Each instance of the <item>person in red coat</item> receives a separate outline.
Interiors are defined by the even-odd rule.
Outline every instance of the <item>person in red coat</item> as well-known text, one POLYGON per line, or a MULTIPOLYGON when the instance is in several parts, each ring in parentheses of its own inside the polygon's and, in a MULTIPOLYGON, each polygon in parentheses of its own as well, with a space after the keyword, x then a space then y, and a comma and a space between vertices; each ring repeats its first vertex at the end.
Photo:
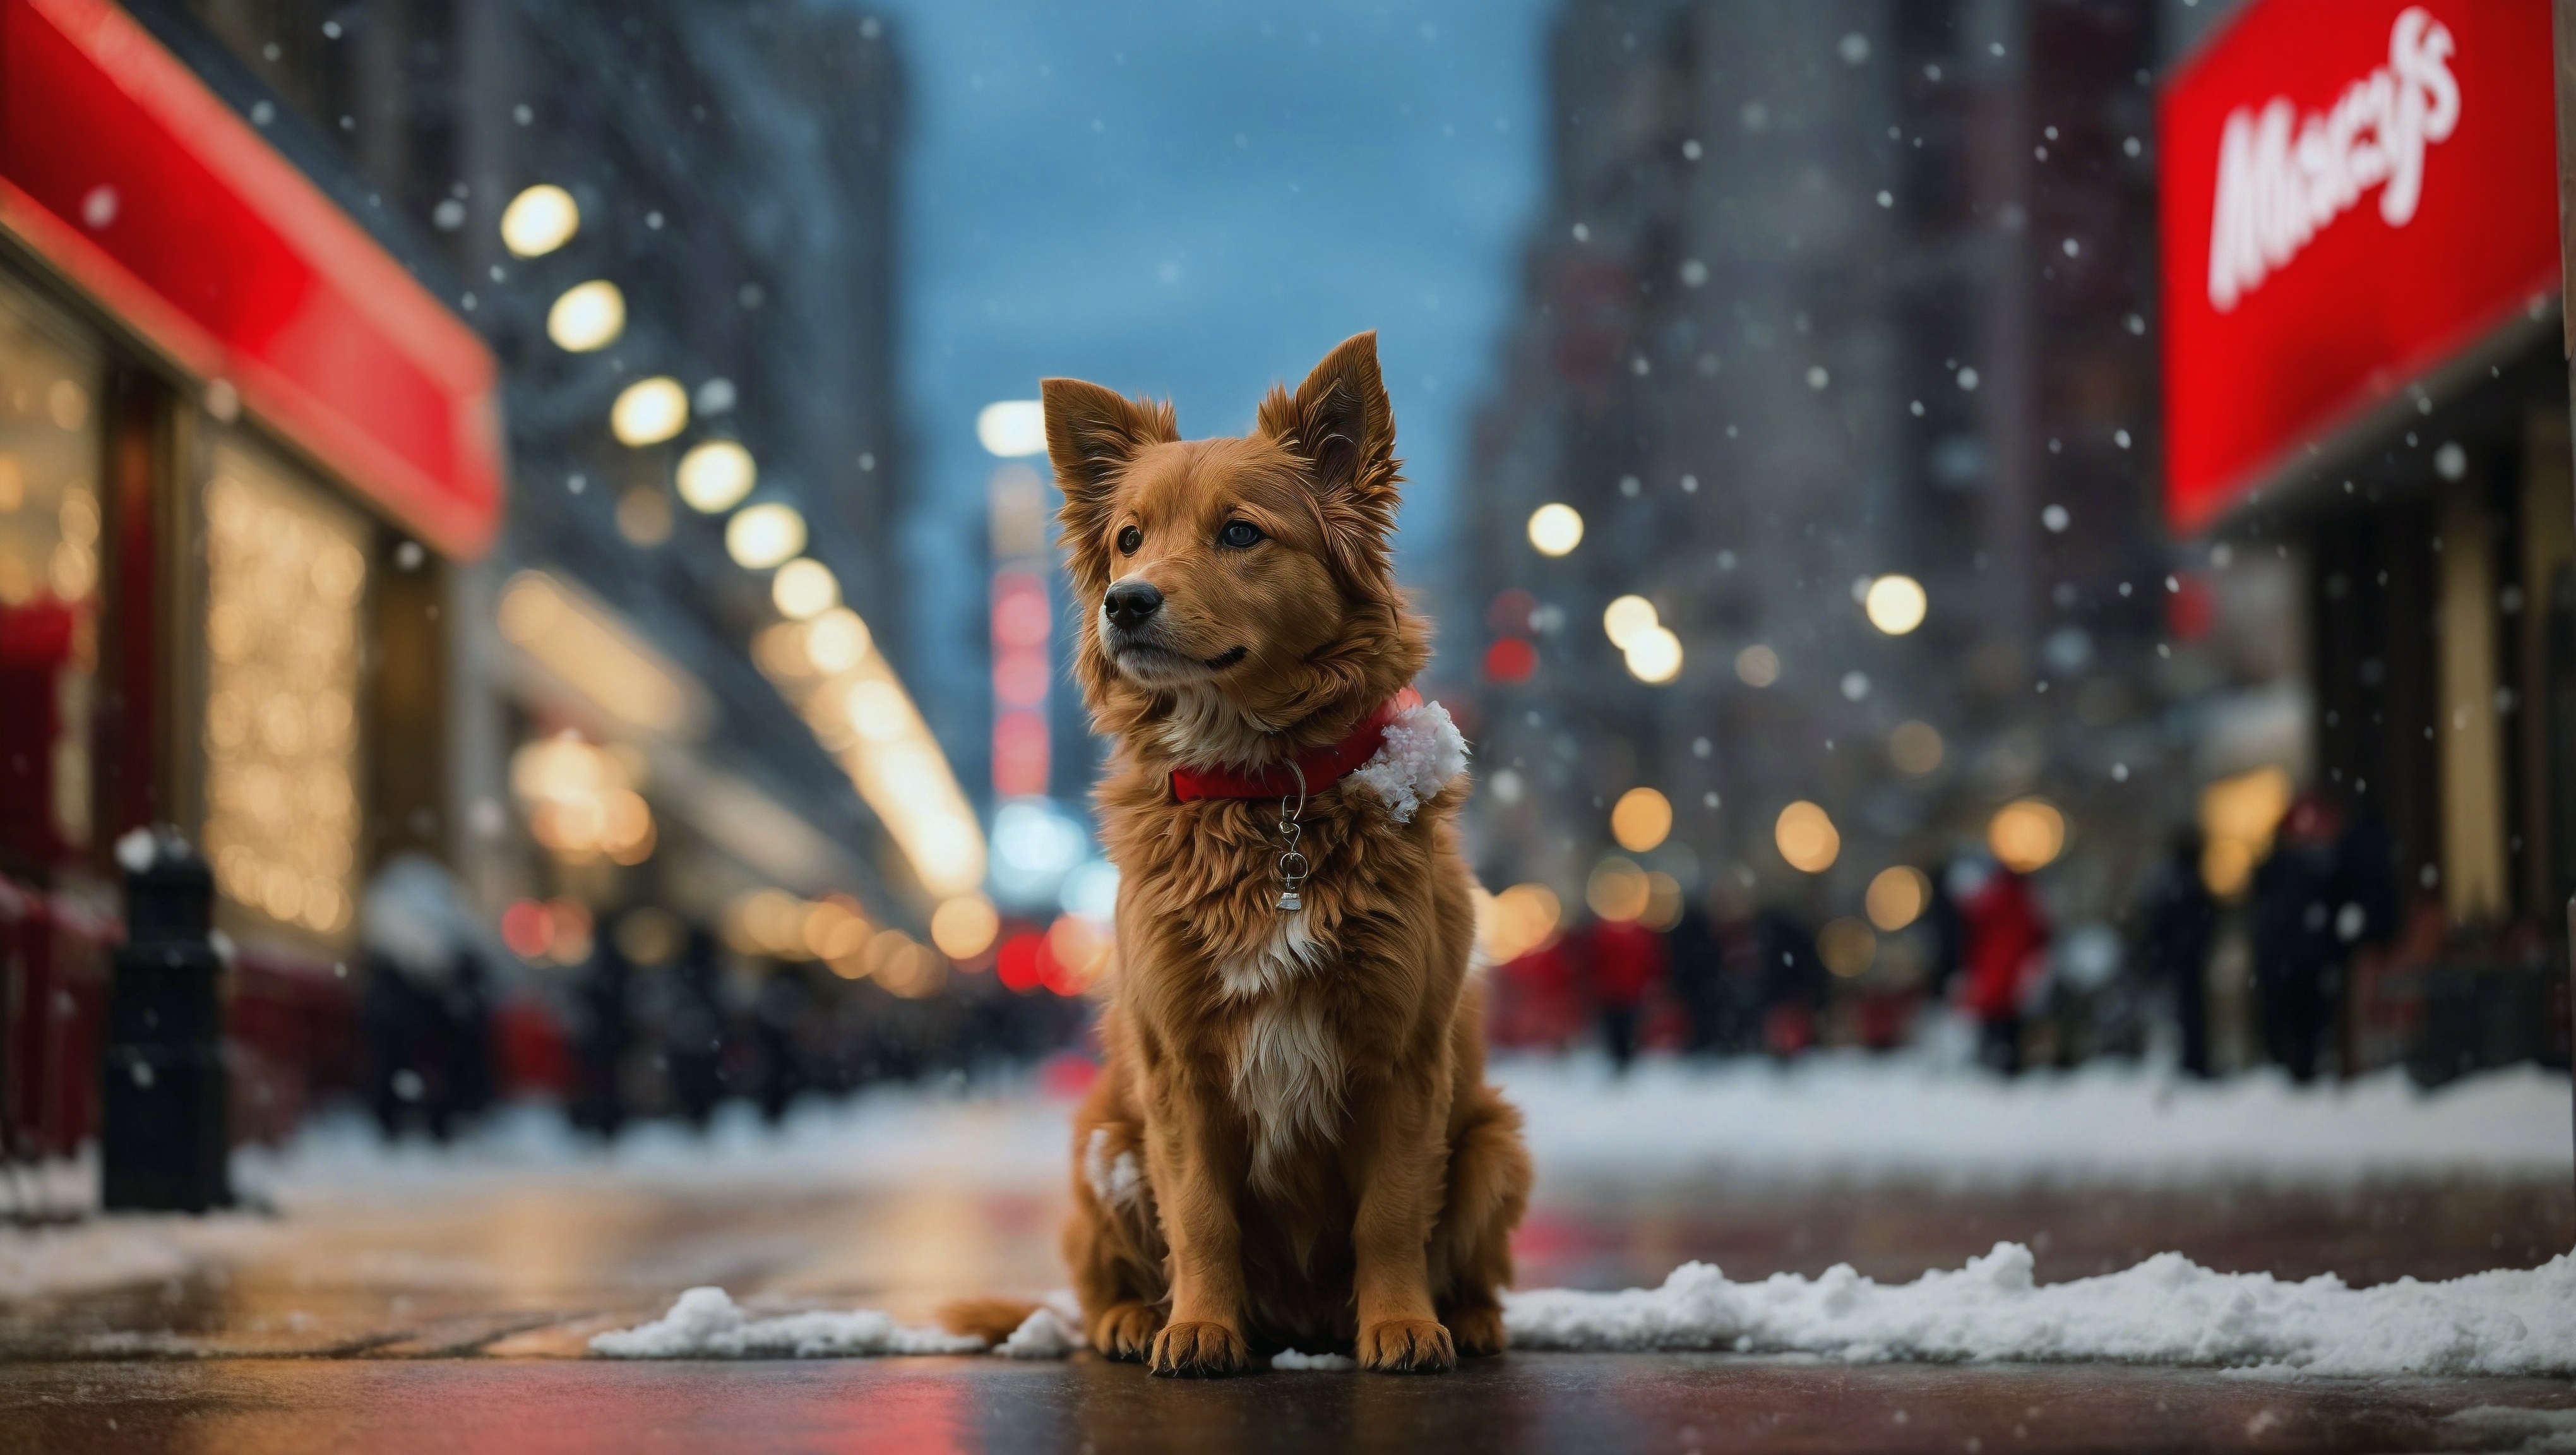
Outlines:
POLYGON ((1601 920, 1583 930, 1579 956, 1586 984, 1615 1073, 1624 1074, 1636 1054, 1639 1027, 1645 1002, 1666 971, 1664 936, 1633 921, 1601 920))
POLYGON ((1978 879, 1973 871, 1960 877, 1967 882, 1959 895, 1964 934, 1959 1000, 1979 1026, 1980 1059, 2010 1077, 2020 1071, 2023 1009, 2045 975, 2050 931, 2026 876, 1998 866, 1978 879))

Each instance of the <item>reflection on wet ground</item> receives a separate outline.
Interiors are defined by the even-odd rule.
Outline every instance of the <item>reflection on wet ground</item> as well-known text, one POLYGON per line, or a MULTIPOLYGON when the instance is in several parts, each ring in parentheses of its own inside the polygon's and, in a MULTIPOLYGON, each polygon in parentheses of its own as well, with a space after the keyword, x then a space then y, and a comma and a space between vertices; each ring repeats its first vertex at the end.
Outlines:
POLYGON ((1472 1363, 1453 1377, 1405 1379, 1281 1373, 1207 1384, 1151 1380, 1136 1367, 1089 1360, 1036 1365, 972 1359, 684 1364, 479 1360, 266 1360, 23 1365, 0 1371, 0 1455, 179 1450, 222 1455, 328 1449, 401 1452, 713 1449, 902 1452, 1316 1451, 1788 1450, 2117 1451, 2160 1449, 2503 1450, 2576 1429, 2576 1389, 2545 1381, 2258 1379, 2201 1372, 2100 1367, 1862 1367, 1720 1355, 1593 1356, 1520 1354, 1472 1363))
MULTIPOLYGON (((622 1365, 581 1358, 590 1334, 658 1314, 680 1288, 714 1282, 768 1308, 872 1305, 914 1320, 960 1290, 1042 1290, 1059 1284, 1053 1191, 733 1189, 536 1178, 406 1196, 356 1195, 301 1204, 231 1262, 166 1282, 0 1307, 0 1451, 649 1448, 720 1443, 745 1448, 1090 1450, 1647 1448, 2030 1449, 2513 1449, 2545 1434, 2576 1441, 2576 1416, 2531 1414, 2576 1405, 2576 1386, 2546 1381, 2319 1380, 2103 1367, 1864 1367, 1732 1356, 1511 1355, 1439 1381, 1280 1374, 1215 1386, 1178 1386, 1090 1360, 1032 1366, 985 1360, 622 1365)), ((2085 1276, 2173 1248, 2213 1267, 2371 1282, 2542 1262, 2576 1235, 2576 1200, 2558 1183, 2447 1181, 2332 1190, 2258 1187, 1973 1189, 1881 1184, 1549 1189, 1521 1236, 1522 1284, 1610 1287, 1657 1282, 1679 1260, 1709 1259, 1741 1278, 1849 1263, 1883 1280, 1956 1265, 2004 1238, 2031 1244, 2044 1280, 2085 1276)))

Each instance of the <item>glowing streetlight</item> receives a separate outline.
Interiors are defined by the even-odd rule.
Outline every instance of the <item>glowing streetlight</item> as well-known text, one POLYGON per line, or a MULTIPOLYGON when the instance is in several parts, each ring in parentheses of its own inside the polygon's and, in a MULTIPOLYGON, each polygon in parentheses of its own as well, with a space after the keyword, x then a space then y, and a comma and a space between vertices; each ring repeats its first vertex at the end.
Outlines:
POLYGON ((1579 546, 1584 532, 1584 523, 1580 514, 1571 507, 1561 503, 1550 503, 1541 506, 1529 517, 1527 532, 1533 547, 1546 557, 1562 557, 1579 546))
POLYGON ((807 533, 804 518, 793 507, 777 501, 751 506, 735 514, 727 524, 725 539, 728 553, 736 563, 746 569, 759 570, 773 568, 797 556, 806 545, 807 533))
POLYGON ((978 440, 988 452, 999 457, 1012 458, 1041 454, 1046 450, 1045 423, 1042 401, 1033 400, 1008 400, 989 404, 979 412, 976 425, 978 440))
POLYGON ((1828 814, 1818 804, 1800 799, 1783 809, 1775 823, 1775 843, 1782 856, 1792 867, 1811 874, 1821 874, 1831 867, 1839 855, 1840 837, 1828 814))
POLYGON ((932 943, 952 960, 968 960, 980 955, 991 945, 998 932, 998 916, 992 903, 979 893, 953 897, 942 902, 933 913, 930 925, 932 943))
POLYGON ((622 443, 639 447, 659 443, 675 436, 687 425, 689 408, 686 392, 675 380, 665 376, 653 376, 630 385, 619 394, 611 409, 611 430, 622 443))
POLYGON ((1614 805, 1611 816, 1612 835, 1621 847, 1632 853, 1644 853, 1658 847, 1669 834, 1673 816, 1671 806, 1665 795, 1651 787, 1640 786, 1628 790, 1614 805))
POLYGON ((1603 622, 1605 633, 1611 642, 1624 650, 1660 625, 1657 610, 1647 599, 1637 595, 1624 595, 1612 601, 1604 611, 1603 622))
POLYGON ((1988 845, 2000 862, 2016 872, 2031 873, 2054 861, 2063 849, 2066 829, 2063 815, 2055 806, 2039 798, 2026 798, 2004 805, 1989 822, 1988 845))
POLYGON ((1640 681, 1658 685, 1670 682, 1678 675, 1683 662, 1683 649, 1676 635, 1662 626, 1653 626, 1630 642, 1624 650, 1627 669, 1640 681))
POLYGON ((1920 870, 1907 865, 1897 865, 1881 871, 1867 887, 1864 903, 1869 920, 1881 930, 1891 933, 1904 929, 1919 917, 1930 898, 1930 884, 1927 876, 1920 870))
POLYGON ((811 619, 839 604, 838 582, 830 569, 821 562, 808 558, 789 560, 779 568, 772 581, 773 602, 782 614, 794 620, 811 619))
POLYGON ((569 192, 555 184, 539 184, 527 188, 514 197, 503 213, 499 228, 506 247, 517 256, 531 258, 550 253, 569 241, 577 232, 581 221, 577 204, 569 192))
POLYGON ((572 352, 593 351, 612 343, 622 334, 626 316, 623 294, 613 282, 592 279, 566 290, 550 307, 547 319, 547 334, 558 346, 572 352))
POLYGON ((702 513, 716 514, 732 508, 750 493, 757 480, 757 464, 748 450, 734 440, 707 440, 686 451, 676 471, 677 490, 684 502, 702 513))
POLYGON ((1902 636, 1915 630, 1925 618, 1928 602, 1924 588, 1913 578, 1898 573, 1877 577, 1868 587, 1863 604, 1868 619, 1875 628, 1890 636, 1902 636))

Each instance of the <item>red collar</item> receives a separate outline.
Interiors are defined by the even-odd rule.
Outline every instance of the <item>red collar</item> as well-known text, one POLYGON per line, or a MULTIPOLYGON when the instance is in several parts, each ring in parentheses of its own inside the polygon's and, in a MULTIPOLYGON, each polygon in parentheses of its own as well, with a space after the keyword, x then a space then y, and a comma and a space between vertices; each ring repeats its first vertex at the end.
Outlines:
MULTIPOLYGON (((1340 741, 1300 755, 1295 761, 1304 778, 1304 793, 1319 794, 1367 762, 1381 746, 1386 728, 1404 713, 1423 705, 1420 695, 1409 685, 1374 711, 1340 741)), ((1297 773, 1284 764, 1254 774, 1224 769, 1198 770, 1182 768, 1173 770, 1170 783, 1179 801, 1207 799, 1273 799, 1296 796, 1301 791, 1297 773)))

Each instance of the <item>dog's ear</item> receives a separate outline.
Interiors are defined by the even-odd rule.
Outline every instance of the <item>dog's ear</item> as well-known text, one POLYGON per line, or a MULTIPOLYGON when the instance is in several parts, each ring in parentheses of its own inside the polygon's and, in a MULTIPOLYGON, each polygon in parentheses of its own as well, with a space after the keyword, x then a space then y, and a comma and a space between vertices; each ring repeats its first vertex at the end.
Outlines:
POLYGON ((1051 378, 1040 381, 1048 454, 1065 502, 1058 517, 1078 571, 1087 563, 1086 552, 1097 553, 1111 493, 1125 464, 1146 446, 1178 439, 1176 416, 1170 403, 1128 399, 1100 386, 1074 379, 1051 378))
POLYGON ((1310 462, 1311 477, 1336 551, 1355 572, 1371 562, 1384 571, 1387 535, 1393 528, 1401 466, 1394 456, 1394 422, 1377 360, 1375 332, 1353 335, 1328 353, 1292 396, 1276 385, 1260 406, 1257 428, 1310 462))

